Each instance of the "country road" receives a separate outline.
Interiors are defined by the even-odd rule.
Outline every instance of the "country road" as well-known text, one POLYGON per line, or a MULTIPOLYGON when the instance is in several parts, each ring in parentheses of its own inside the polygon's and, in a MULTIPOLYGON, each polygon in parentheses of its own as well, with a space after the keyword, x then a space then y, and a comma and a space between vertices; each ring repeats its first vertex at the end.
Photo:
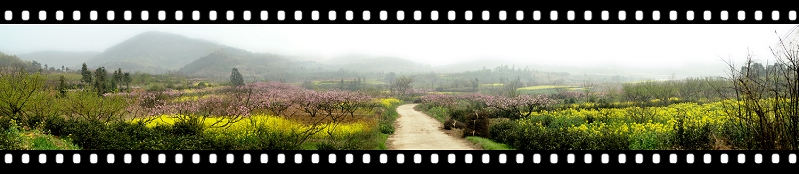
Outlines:
POLYGON ((442 131, 443 125, 433 118, 413 109, 418 104, 406 104, 398 107, 397 110, 399 117, 396 121, 395 125, 396 131, 388 139, 388 148, 391 150, 478 150, 469 144, 471 143, 464 139, 453 137, 442 131))

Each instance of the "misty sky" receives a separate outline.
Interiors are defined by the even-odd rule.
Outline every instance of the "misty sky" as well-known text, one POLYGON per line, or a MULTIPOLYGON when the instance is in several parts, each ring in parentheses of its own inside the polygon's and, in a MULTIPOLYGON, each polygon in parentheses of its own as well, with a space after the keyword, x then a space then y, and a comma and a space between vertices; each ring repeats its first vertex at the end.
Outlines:
POLYGON ((383 56, 394 56, 432 65, 441 65, 475 59, 508 59, 545 65, 565 65, 582 66, 616 64, 642 67, 680 65, 689 61, 709 63, 723 63, 719 58, 739 60, 744 58, 748 50, 756 55, 767 59, 771 57, 768 47, 776 44, 777 38, 792 29, 796 25, 774 25, 770 24, 742 25, 593 25, 517 25, 513 24, 493 25, 421 25, 417 24, 401 25, 396 24, 386 25, 317 25, 311 24, 289 25, 285 24, 273 25, 129 25, 0 25, 0 51, 9 54, 22 54, 35 51, 50 50, 73 51, 101 51, 145 31, 164 31, 207 40, 251 51, 295 55, 312 55, 323 59, 344 54, 356 53, 383 56))

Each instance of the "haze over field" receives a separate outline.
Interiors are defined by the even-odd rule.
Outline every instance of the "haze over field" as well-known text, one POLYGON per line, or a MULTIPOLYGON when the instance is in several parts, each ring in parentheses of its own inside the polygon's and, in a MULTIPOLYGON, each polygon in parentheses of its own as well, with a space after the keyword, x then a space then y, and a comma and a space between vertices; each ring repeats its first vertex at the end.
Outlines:
POLYGON ((574 74, 606 74, 652 78, 725 75, 725 65, 721 58, 743 61, 748 51, 765 60, 771 56, 768 46, 774 45, 780 36, 792 29, 793 25, 2 25, 0 29, 0 52, 18 56, 24 60, 34 60, 51 66, 77 68, 85 61, 91 68, 102 65, 155 73, 177 70, 198 59, 211 53, 214 49, 225 46, 256 53, 264 53, 290 56, 289 61, 313 61, 354 71, 374 66, 371 70, 437 72, 453 72, 495 67, 501 65, 524 67, 542 71, 567 72, 574 74), (148 31, 156 31, 148 33, 175 34, 170 37, 140 37, 148 31), (393 58, 393 60, 376 59, 367 61, 363 60, 378 57, 393 58), (387 63, 388 66, 379 66, 373 63, 387 63))

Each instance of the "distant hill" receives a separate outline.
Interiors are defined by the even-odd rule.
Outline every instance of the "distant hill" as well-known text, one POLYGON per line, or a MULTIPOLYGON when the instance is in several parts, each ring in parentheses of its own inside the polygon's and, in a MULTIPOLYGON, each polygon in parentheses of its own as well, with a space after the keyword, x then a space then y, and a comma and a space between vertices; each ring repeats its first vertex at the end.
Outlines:
POLYGON ((79 68, 83 62, 85 62, 95 56, 101 52, 80 52, 58 51, 38 51, 35 52, 17 55, 20 59, 30 61, 35 61, 43 65, 48 65, 49 67, 53 67, 60 68, 62 65, 71 69, 79 68))
POLYGON ((25 61, 20 59, 18 56, 14 55, 9 55, 2 52, 0 52, 0 67, 4 68, 23 67, 29 64, 25 61))
POLYGON ((524 67, 519 63, 496 59, 478 59, 475 60, 463 62, 440 66, 436 66, 433 71, 441 73, 453 73, 467 71, 479 70, 483 68, 492 69, 498 66, 506 65, 520 67, 524 67))
POLYGON ((401 58, 380 56, 374 56, 355 54, 351 54, 330 59, 324 62, 332 68, 337 69, 343 69, 351 71, 362 72, 428 72, 434 69, 429 65, 423 64, 401 58))
POLYGON ((365 72, 427 72, 431 70, 429 66, 416 63, 405 59, 390 57, 362 57, 358 59, 350 59, 344 63, 333 63, 335 60, 322 63, 315 61, 309 61, 290 56, 261 53, 252 53, 248 51, 234 48, 225 48, 213 52, 184 66, 178 72, 186 75, 223 80, 229 78, 232 68, 236 68, 244 75, 250 77, 245 77, 247 81, 251 80, 278 79, 284 78, 323 79, 337 77, 350 73, 365 72), (338 71, 342 69, 346 71, 338 71))
POLYGON ((224 47, 224 46, 203 40, 190 38, 176 34, 162 32, 150 31, 135 36, 107 49, 103 52, 85 62, 88 67, 95 68, 103 65, 108 69, 112 69, 123 68, 123 70, 136 71, 151 73, 164 73, 168 71, 176 71, 182 67, 198 59, 224 47))
POLYGON ((234 48, 227 47, 222 49, 217 50, 190 63, 178 70, 179 73, 181 73, 193 76, 198 76, 212 78, 227 78, 231 72, 232 68, 236 68, 243 74, 253 76, 263 76, 267 73, 286 70, 290 61, 282 56, 271 54, 252 53, 248 51, 234 48))
POLYGON ((321 62, 322 63, 333 65, 356 63, 369 59, 376 57, 377 56, 362 54, 347 54, 335 57, 334 57, 321 62))
MULTIPOLYGON (((21 69, 23 69, 28 72, 35 72, 39 70, 33 63, 32 61, 26 61, 21 59, 15 55, 11 55, 0 52, 0 73, 5 73, 16 72, 21 69)), ((40 66, 42 65, 37 65, 40 66)))

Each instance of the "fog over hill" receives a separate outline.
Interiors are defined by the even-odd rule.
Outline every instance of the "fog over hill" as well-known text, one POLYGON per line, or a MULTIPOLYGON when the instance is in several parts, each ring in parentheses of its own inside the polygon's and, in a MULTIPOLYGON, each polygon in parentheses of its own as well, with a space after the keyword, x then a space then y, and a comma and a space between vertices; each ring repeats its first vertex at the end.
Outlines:
POLYGON ((89 51, 81 52, 59 51, 51 50, 46 51, 39 51, 23 54, 16 55, 23 60, 34 61, 38 62, 43 65, 47 65, 53 67, 59 68, 62 66, 72 69, 79 68, 83 62, 85 62, 90 59, 99 54, 100 52, 89 51))
POLYGON ((169 71, 176 71, 180 68, 193 61, 211 53, 215 50, 223 48, 223 46, 212 42, 171 33, 152 31, 148 31, 135 36, 107 49, 86 62, 89 67, 96 67, 103 66, 107 69, 115 69, 120 68, 135 71, 151 73, 163 73, 169 71))
POLYGON ((673 77, 710 76, 725 75, 726 65, 722 58, 740 62, 748 52, 754 53, 756 59, 764 60, 770 57, 769 46, 773 46, 779 34, 791 29, 794 25, 527 25, 452 25, 430 26, 408 25, 72 25, 43 27, 26 25, 0 25, 0 51, 12 55, 17 55, 24 60, 32 60, 49 65, 75 67, 85 61, 92 68, 103 66, 109 69, 155 73, 178 71, 197 74, 222 73, 228 74, 231 67, 242 67, 244 72, 251 68, 276 67, 275 69, 338 70, 373 72, 435 72, 444 73, 477 70, 505 65, 545 72, 566 72, 573 75, 615 75, 657 79, 673 77), (263 55, 232 56, 220 54, 220 49, 234 48, 255 54, 271 55, 275 62, 265 62, 263 55), (205 59, 190 65, 201 58, 205 59))

